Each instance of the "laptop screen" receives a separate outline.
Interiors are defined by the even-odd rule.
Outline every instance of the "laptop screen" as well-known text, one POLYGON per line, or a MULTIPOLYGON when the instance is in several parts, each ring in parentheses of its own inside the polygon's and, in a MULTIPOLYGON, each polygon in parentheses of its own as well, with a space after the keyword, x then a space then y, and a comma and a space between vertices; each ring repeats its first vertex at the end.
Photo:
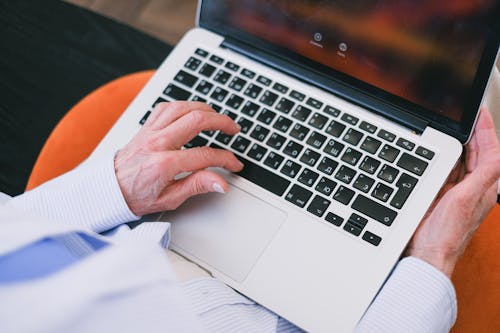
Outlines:
MULTIPOLYGON (((484 59, 486 46, 499 20, 499 1, 492 0, 416 1, 360 0, 317 1, 309 0, 255 0, 221 1, 203 1, 201 23, 209 21, 212 27, 293 60, 367 91, 372 95, 442 122, 459 130, 465 130, 470 127, 471 115, 467 116, 467 112, 475 114, 479 105, 478 95, 484 88, 490 70, 480 74, 479 68, 484 59)), ((490 69, 497 49, 490 51, 490 69)), ((496 43, 498 49, 498 35, 496 43)))

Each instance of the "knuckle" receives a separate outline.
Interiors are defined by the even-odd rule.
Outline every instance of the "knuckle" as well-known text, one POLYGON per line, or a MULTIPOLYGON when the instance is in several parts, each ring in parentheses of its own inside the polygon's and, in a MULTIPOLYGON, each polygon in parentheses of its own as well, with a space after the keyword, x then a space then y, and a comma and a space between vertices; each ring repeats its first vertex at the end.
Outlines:
POLYGON ((197 110, 191 111, 193 112, 188 113, 188 119, 192 127, 197 127, 203 124, 203 123, 205 119, 205 113, 201 111, 197 110))

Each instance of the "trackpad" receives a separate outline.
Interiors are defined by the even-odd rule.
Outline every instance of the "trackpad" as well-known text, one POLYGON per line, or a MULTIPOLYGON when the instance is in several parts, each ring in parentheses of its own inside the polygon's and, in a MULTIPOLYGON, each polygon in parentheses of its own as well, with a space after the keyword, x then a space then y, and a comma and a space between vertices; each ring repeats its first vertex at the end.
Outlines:
POLYGON ((214 268, 238 282, 242 282, 246 277, 257 260, 274 237, 287 216, 285 212, 257 198, 234 186, 231 185, 227 194, 210 194, 198 196, 190 199, 174 212, 166 212, 162 215, 161 220, 172 222, 171 237, 172 248, 179 250, 201 265, 205 264, 214 268))

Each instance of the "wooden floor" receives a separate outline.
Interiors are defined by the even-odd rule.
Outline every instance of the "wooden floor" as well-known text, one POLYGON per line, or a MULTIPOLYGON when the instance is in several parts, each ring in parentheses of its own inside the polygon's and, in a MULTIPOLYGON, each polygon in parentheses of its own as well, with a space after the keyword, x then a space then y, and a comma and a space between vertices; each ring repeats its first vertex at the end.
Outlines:
POLYGON ((101 14, 112 18, 136 28, 172 45, 176 44, 183 34, 188 30, 195 25, 195 17, 197 5, 197 0, 122 0, 118 1, 114 0, 64 0, 89 9, 101 14))

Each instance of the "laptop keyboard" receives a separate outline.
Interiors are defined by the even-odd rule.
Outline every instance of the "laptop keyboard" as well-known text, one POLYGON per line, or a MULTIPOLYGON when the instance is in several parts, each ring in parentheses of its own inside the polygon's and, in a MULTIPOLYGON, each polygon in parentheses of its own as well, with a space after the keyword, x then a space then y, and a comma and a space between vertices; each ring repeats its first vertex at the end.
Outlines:
MULTIPOLYGON (((380 236, 368 230, 369 219, 390 227, 434 156, 434 152, 365 121, 285 85, 199 48, 188 60, 151 107, 163 101, 186 100, 206 102, 215 110, 232 118, 241 126, 241 132, 233 136, 216 131, 204 131, 186 144, 186 148, 206 146, 231 150, 246 165, 239 175, 312 214, 375 246, 379 245, 382 240, 380 236), (349 218, 335 214, 333 202, 352 208, 349 218)), ((143 125, 152 111, 147 111, 140 121, 143 125)))

